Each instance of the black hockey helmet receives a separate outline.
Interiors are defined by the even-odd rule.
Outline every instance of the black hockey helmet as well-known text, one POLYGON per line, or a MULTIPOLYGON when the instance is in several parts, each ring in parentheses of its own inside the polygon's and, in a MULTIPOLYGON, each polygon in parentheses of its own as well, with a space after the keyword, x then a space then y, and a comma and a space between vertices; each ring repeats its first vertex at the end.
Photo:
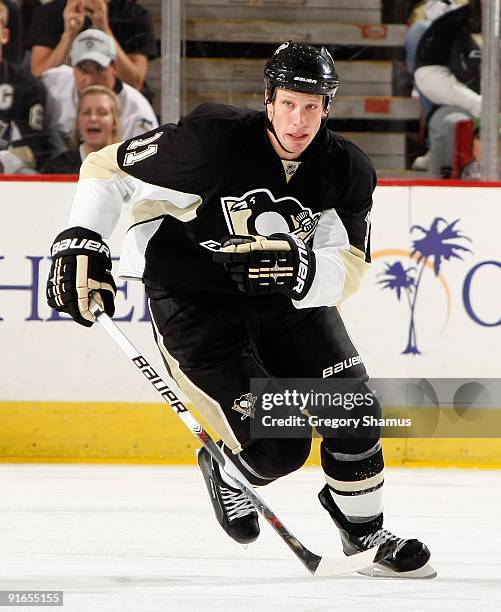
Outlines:
POLYGON ((332 56, 325 47, 317 48, 309 45, 296 43, 289 41, 280 46, 266 63, 264 71, 265 86, 267 91, 267 103, 273 101, 277 87, 308 93, 324 95, 324 110, 326 111, 339 86, 339 80, 332 56))

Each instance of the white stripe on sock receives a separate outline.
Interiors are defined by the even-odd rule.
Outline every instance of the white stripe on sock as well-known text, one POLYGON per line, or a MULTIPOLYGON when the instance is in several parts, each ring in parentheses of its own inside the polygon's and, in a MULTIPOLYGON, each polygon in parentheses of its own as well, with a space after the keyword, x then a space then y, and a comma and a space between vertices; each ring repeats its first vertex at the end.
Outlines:
POLYGON ((347 496, 339 495, 330 490, 330 492, 334 501, 344 515, 348 517, 365 518, 369 519, 380 514, 383 510, 382 487, 372 492, 358 495, 351 495, 347 496))

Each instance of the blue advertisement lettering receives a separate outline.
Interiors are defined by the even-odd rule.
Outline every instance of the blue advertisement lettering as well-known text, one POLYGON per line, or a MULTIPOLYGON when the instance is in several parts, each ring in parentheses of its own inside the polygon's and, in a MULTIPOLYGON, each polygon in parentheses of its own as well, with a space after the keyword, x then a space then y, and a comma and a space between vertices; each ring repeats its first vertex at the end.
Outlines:
MULTIPOLYGON (((55 322, 72 321, 71 317, 51 309, 49 314, 45 311, 40 312, 39 304, 45 304, 45 290, 46 272, 44 266, 41 271, 44 260, 51 260, 42 256, 24 256, 29 263, 29 281, 25 283, 10 284, 6 283, 0 284, 0 297, 3 291, 21 292, 26 294, 27 315, 24 319, 25 321, 46 322, 55 322)), ((124 314, 114 317, 114 321, 125 322, 151 322, 147 298, 141 286, 141 291, 139 296, 136 289, 131 294, 128 280, 117 285, 117 305, 124 314), (129 305, 132 299, 133 305, 129 305)), ((0 322, 4 322, 6 314, 1 305, 5 303, 0 299, 0 322)), ((0 265, 5 262, 5 256, 0 256, 0 265)), ((139 283, 132 283, 138 286, 139 283)))
MULTIPOLYGON (((473 279, 475 275, 478 271, 486 266, 492 266, 498 268, 497 273, 498 275, 501 271, 501 262, 493 260, 487 260, 478 263, 467 273, 463 286, 463 300, 465 309, 469 317, 476 323, 485 327, 493 327, 501 325, 501 318, 497 321, 491 322, 485 321, 480 318, 475 311, 472 302, 471 288, 473 279)), ((498 276, 496 281, 492 282, 491 286, 494 288, 498 286, 498 291, 494 290, 492 294, 495 300, 499 298, 501 287, 501 278, 498 276)))

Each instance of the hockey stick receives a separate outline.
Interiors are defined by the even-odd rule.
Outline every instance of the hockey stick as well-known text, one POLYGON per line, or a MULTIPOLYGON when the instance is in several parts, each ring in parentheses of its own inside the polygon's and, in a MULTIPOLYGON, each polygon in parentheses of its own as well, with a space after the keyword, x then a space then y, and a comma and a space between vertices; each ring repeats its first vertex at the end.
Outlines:
POLYGON ((92 297, 90 308, 97 320, 130 359, 139 371, 147 379, 157 392, 199 440, 211 455, 247 496, 259 512, 274 529, 308 570, 312 574, 319 576, 339 576, 358 571, 365 568, 382 559, 392 552, 392 547, 384 544, 356 554, 337 559, 322 557, 311 552, 294 536, 260 496, 235 465, 221 450, 191 414, 185 404, 186 399, 174 380, 167 376, 168 383, 159 376, 155 370, 133 345, 92 297))

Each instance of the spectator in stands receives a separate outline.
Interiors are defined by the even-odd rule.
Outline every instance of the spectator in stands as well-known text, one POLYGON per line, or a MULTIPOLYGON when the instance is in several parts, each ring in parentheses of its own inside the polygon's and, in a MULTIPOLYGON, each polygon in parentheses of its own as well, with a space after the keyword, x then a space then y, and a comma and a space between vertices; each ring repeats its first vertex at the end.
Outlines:
POLYGON ((2 0, 6 7, 8 12, 8 20, 6 26, 9 32, 9 39, 3 50, 3 55, 4 59, 20 65, 24 55, 23 34, 23 29, 20 9, 14 0, 2 0))
POLYGON ((476 119, 473 131, 473 141, 471 154, 472 158, 461 171, 460 179, 473 181, 476 180, 481 180, 481 169, 480 164, 481 154, 480 131, 480 119, 476 119))
POLYGON ((435 177, 449 177, 453 162, 455 125, 458 121, 479 116, 481 108, 480 81, 481 67, 481 0, 471 0, 469 4, 447 13, 432 23, 422 38, 417 50, 415 78, 419 90, 432 101, 433 105, 428 118, 428 134, 430 146, 429 171, 435 177))
POLYGON ((117 98, 113 91, 106 87, 99 85, 92 85, 82 90, 79 98, 78 113, 70 141, 71 148, 49 159, 42 170, 42 173, 57 174, 78 174, 83 161, 88 154, 99 150, 105 146, 120 141, 121 135, 118 102, 117 98))
MULTIPOLYGON (((428 0, 418 2, 412 11, 409 17, 409 27, 406 33, 405 40, 405 46, 407 66, 408 71, 414 82, 414 75, 416 59, 416 51, 420 40, 433 21, 450 11, 458 8, 467 0, 428 0)), ((419 96, 422 116, 425 122, 433 107, 433 103, 415 87, 416 92, 419 96)), ((417 170, 426 170, 428 162, 428 153, 416 159, 412 167, 417 170)))
MULTIPOLYGON (((464 180, 474 181, 482 179, 481 170, 481 123, 480 118, 477 118, 474 123, 473 127, 472 136, 471 157, 467 164, 462 168, 460 178, 464 180)), ((501 138, 499 144, 499 157, 501 160, 501 138)), ((501 128, 500 130, 500 138, 501 136, 501 128)))
POLYGON ((49 153, 49 145, 45 128, 45 112, 46 92, 41 82, 32 76, 30 72, 3 58, 3 48, 9 39, 8 20, 8 10, 6 4, 0 0, 0 173, 33 173, 45 160, 49 153))
POLYGON ((460 7, 468 2, 468 0, 420 0, 412 10, 408 20, 409 27, 406 33, 404 46, 405 46, 407 66, 409 74, 413 75, 415 68, 416 51, 420 40, 433 21, 450 11, 460 7))
POLYGON ((49 70, 42 75, 42 79, 48 91, 47 112, 49 129, 59 132, 67 142, 73 128, 77 114, 79 92, 90 85, 103 85, 111 89, 117 94, 122 122, 123 139, 128 139, 158 126, 158 121, 150 104, 140 92, 117 78, 115 65, 116 53, 113 39, 100 30, 89 29, 80 33, 73 43, 70 56, 72 66, 61 66, 49 70))
POLYGON ((116 68, 118 78, 135 88, 142 89, 150 59, 157 57, 156 41, 154 37, 152 16, 149 11, 133 0, 51 0, 40 5, 35 12, 27 38, 27 45, 31 50, 31 69, 33 74, 38 76, 49 69, 57 67, 65 63, 73 43, 81 30, 91 28, 101 30, 114 40, 116 51, 116 68))

